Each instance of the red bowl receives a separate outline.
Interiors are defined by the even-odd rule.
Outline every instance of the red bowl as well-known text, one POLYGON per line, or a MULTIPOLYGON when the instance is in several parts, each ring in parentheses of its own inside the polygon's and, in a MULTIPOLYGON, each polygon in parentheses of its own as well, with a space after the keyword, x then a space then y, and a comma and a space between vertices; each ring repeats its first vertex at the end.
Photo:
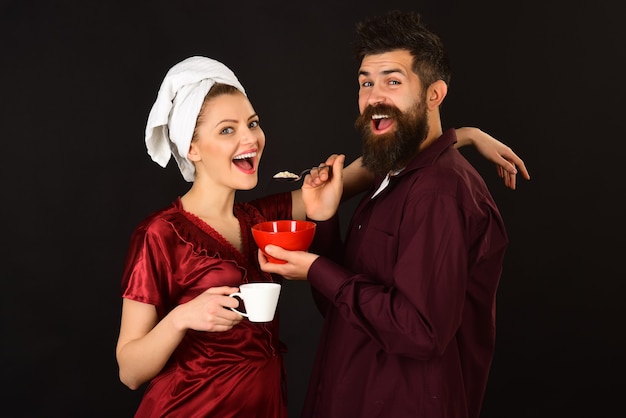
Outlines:
POLYGON ((278 220, 263 222, 252 226, 252 232, 254 239, 259 247, 267 257, 270 262, 284 264, 285 261, 277 259, 266 254, 264 250, 265 246, 272 244, 291 251, 306 251, 312 243, 315 234, 316 226, 315 222, 300 220, 278 220))

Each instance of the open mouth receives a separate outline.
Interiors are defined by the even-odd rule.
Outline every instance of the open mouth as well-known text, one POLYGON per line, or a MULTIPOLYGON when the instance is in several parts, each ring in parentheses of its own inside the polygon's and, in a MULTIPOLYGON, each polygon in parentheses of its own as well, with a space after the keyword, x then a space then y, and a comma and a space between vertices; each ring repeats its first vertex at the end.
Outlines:
POLYGON ((243 171, 248 172, 254 169, 254 159, 258 154, 255 152, 250 152, 235 156, 232 161, 234 165, 235 165, 243 171))
POLYGON ((372 127, 374 132, 379 133, 386 130, 391 127, 394 123, 394 119, 392 119, 389 115, 383 114, 375 114, 371 116, 372 123, 372 127))

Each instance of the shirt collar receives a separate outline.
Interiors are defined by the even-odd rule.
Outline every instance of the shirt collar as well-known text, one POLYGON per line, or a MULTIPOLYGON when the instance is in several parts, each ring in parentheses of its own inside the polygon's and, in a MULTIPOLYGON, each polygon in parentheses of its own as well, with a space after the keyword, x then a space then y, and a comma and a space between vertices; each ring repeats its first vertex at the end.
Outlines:
POLYGON ((384 178, 377 180, 378 186, 376 190, 371 197, 372 199, 381 193, 389 184, 392 177, 398 177, 422 168, 432 165, 445 150, 454 145, 457 141, 456 133, 455 129, 451 128, 443 133, 438 139, 432 142, 430 146, 420 152, 403 168, 392 173, 387 174, 384 178))

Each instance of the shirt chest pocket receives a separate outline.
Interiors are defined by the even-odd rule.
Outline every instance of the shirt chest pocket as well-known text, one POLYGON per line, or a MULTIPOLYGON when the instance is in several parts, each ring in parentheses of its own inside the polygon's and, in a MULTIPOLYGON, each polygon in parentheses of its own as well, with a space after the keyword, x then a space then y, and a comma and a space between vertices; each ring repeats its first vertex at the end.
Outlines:
MULTIPOLYGON (((352 238, 351 242, 358 242, 359 248, 353 248, 348 254, 354 254, 353 271, 361 271, 376 278, 386 285, 393 285, 393 270, 397 257, 397 238, 391 233, 382 229, 371 226, 355 232, 360 235, 356 240, 352 238)), ((348 260, 349 264, 352 261, 348 260)))

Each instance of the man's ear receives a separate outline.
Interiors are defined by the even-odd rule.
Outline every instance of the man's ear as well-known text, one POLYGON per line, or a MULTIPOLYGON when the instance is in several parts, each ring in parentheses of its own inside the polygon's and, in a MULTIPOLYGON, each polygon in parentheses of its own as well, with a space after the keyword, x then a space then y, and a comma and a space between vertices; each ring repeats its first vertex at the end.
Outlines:
POLYGON ((200 161, 201 158, 197 148, 196 143, 192 142, 190 145, 187 157, 190 161, 195 162, 200 161))
POLYGON ((442 80, 437 80, 428 88, 427 97, 427 105, 429 110, 432 110, 440 106, 444 99, 447 94, 448 87, 446 83, 442 80))

